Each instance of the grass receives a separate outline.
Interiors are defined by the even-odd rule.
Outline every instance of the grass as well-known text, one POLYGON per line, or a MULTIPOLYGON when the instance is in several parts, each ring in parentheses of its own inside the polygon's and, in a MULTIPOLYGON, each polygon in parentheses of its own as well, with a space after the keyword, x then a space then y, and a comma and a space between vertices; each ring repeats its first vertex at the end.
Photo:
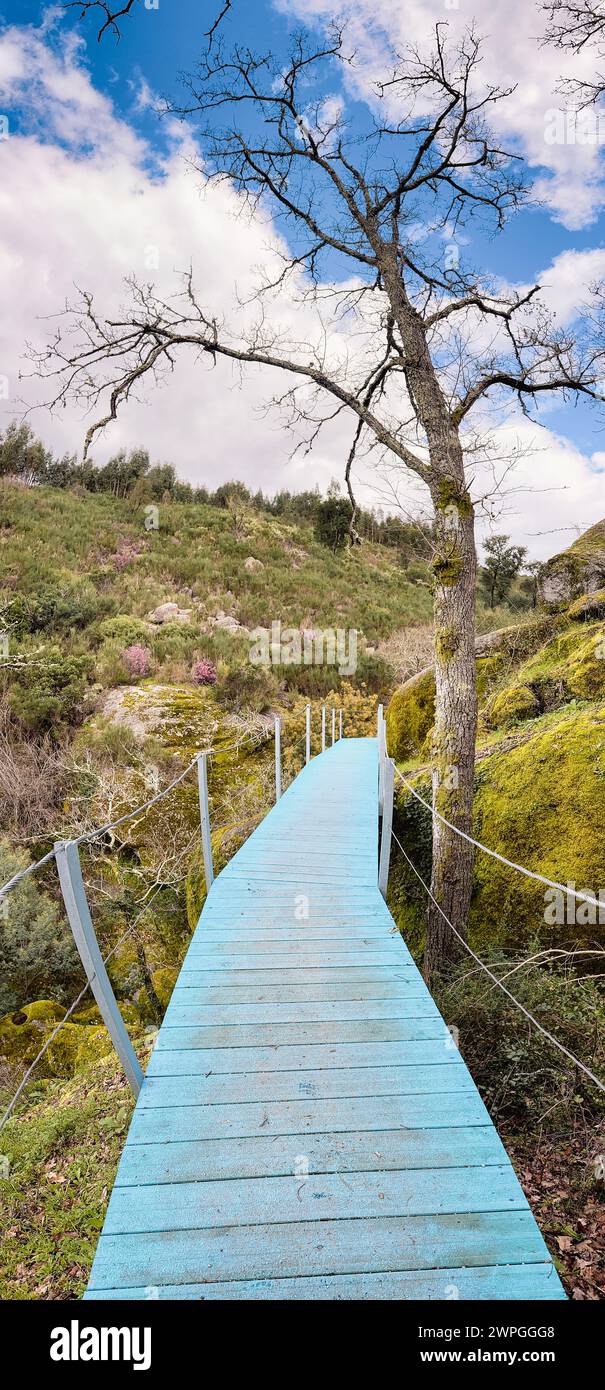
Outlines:
POLYGON ((0 1138, 8 1176, 0 1180, 4 1222, 0 1276, 0 1300, 45 1299, 71 1300, 80 1298, 84 1291, 132 1110, 132 1095, 111 1054, 71 1082, 54 1082, 38 1087, 38 1097, 30 1101, 27 1113, 8 1123, 0 1138))

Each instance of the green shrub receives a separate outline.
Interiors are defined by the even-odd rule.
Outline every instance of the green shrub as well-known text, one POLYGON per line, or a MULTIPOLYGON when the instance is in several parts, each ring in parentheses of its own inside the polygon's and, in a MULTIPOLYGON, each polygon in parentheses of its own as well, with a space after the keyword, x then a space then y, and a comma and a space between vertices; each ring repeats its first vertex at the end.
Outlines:
MULTIPOLYGON (((67 1001, 83 978, 79 958, 69 927, 54 901, 40 888, 34 876, 29 876, 4 899, 4 913, 0 918, 0 1015, 18 1007, 33 999, 51 996, 62 1003, 67 1001)), ((5 882, 29 863, 28 855, 10 849, 6 841, 0 841, 0 883, 5 882)))
POLYGON ((273 670, 254 666, 249 664, 237 667, 221 677, 216 687, 220 701, 227 709, 236 712, 246 708, 263 714, 272 708, 279 696, 279 684, 273 670))
MULTIPOLYGON (((493 1118, 525 1134, 564 1129, 566 1133, 579 1122, 583 1128, 605 1109, 605 1099, 582 1073, 531 1024, 513 1003, 479 969, 469 970, 469 961, 462 962, 449 979, 437 984, 436 999, 448 1025, 458 1028, 460 1048, 493 1118)), ((511 976, 512 957, 499 953, 483 954, 487 964, 535 1018, 598 1075, 605 1073, 605 999, 595 982, 569 970, 555 969, 546 962, 528 963, 511 976)), ((528 943, 527 957, 534 955, 539 943, 528 943)))
POLYGON ((49 732, 58 738, 66 726, 78 724, 83 715, 83 706, 88 676, 92 667, 91 658, 84 656, 64 655, 58 647, 48 647, 30 658, 30 664, 12 678, 9 696, 9 704, 14 714, 24 727, 37 732, 49 732))

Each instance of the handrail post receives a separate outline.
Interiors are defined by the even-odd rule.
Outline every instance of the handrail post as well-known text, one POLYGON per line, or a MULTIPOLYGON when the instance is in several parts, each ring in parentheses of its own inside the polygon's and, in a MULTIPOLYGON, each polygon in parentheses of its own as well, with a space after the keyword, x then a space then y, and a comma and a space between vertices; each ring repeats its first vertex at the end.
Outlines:
POLYGON ((275 779, 276 803, 280 798, 282 793, 281 772, 281 719, 277 717, 275 719, 275 779))
POLYGON ((379 814, 382 815, 384 806, 386 743, 385 734, 385 724, 383 710, 383 704, 378 704, 377 728, 378 750, 378 790, 379 814))
POLYGON ((305 742, 305 764, 309 763, 311 756, 311 706, 309 703, 306 707, 306 719, 305 742))
POLYGON ((322 714, 321 737, 321 746, 322 752, 325 751, 326 745, 326 706, 322 704, 322 714))
POLYGON ((332 747, 335 743, 336 739, 336 712, 335 707, 332 707, 331 732, 331 739, 332 747))
POLYGON ((343 712, 342 707, 339 711, 339 739, 342 739, 343 735, 343 712))
POLYGON ((378 884, 382 897, 386 899, 388 883, 392 830, 394 791, 394 761, 386 756, 384 766, 383 799, 383 807, 378 880, 378 884))
POLYGON ((59 879, 68 920, 90 987, 132 1090, 137 1097, 145 1078, 121 1015, 98 944, 86 896, 77 843, 73 841, 59 841, 54 846, 59 879))
POLYGON ((208 789, 207 763, 208 755, 205 751, 197 756, 199 802, 203 861, 207 893, 209 892, 214 879, 214 874, 212 852, 208 789))

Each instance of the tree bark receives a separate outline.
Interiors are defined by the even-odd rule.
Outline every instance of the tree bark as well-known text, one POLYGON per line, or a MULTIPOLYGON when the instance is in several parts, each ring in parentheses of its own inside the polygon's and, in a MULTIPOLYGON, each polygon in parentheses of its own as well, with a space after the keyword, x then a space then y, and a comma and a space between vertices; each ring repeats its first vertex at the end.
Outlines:
MULTIPOLYGON (((469 835, 472 831, 477 700, 475 649, 475 587, 477 566, 472 505, 464 483, 442 487, 434 498, 437 539, 434 567, 436 584, 434 602, 435 642, 436 712, 432 750, 434 810, 469 835)), ((474 848, 435 816, 433 826, 433 848, 431 892, 443 911, 430 899, 428 907, 424 973, 427 981, 457 959, 464 949, 442 913, 465 940, 472 889, 474 848)))
MULTIPOLYGON (((474 533, 474 509, 466 484, 463 454, 458 429, 448 408, 430 352, 425 324, 410 302, 396 259, 395 246, 382 259, 383 279, 395 320, 401 333, 407 361, 406 383, 416 415, 426 433, 431 467, 430 489, 435 513, 436 549, 433 565, 435 580, 434 609, 435 643, 436 711, 432 751, 434 810, 468 834, 472 827, 477 701, 475 650, 475 625, 477 560, 474 533)), ((431 892, 443 911, 431 899, 428 904, 424 973, 427 980, 457 959, 463 949, 443 913, 465 940, 471 895, 474 856, 473 847, 438 819, 434 817, 431 892)))

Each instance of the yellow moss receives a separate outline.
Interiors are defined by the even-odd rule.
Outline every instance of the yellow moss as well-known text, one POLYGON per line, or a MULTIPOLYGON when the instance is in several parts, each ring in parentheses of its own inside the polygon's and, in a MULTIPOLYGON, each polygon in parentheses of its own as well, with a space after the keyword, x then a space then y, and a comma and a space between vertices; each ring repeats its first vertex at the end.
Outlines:
POLYGON ((580 698, 596 698, 605 696, 605 632, 601 630, 590 637, 582 644, 569 664, 567 683, 572 694, 580 698))
POLYGON ((176 967, 162 967, 152 972, 152 983, 156 994, 163 1008, 167 1007, 169 1001, 177 979, 179 971, 176 967))
POLYGON ((490 701, 485 713, 486 722, 492 727, 496 728, 500 727, 507 728, 520 720, 527 719, 539 712, 539 705, 535 695, 528 685, 514 684, 498 694, 490 701))
POLYGON ((206 895, 206 889, 201 849, 196 847, 188 868, 186 880, 186 908, 189 927, 193 931, 197 925, 206 895))
POLYGON ((36 1001, 0 1019, 0 1055, 26 1064, 32 1061, 40 1049, 46 1037, 65 1015, 65 1009, 52 1001, 36 1001))
MULTIPOLYGON (((605 842, 602 829, 603 782, 605 777, 605 706, 598 709, 577 711, 537 730, 534 736, 518 747, 482 760, 478 767, 475 806, 475 834, 495 851, 558 882, 574 881, 578 889, 597 889, 605 883, 605 842)), ((477 939, 490 944, 507 939, 524 943, 535 932, 549 936, 548 944, 555 944, 553 928, 544 925, 545 888, 479 852, 475 864, 476 889, 470 921, 477 939)))
POLYGON ((433 726, 435 714, 435 676, 431 671, 422 673, 405 683, 393 696, 386 712, 388 746, 390 755, 397 759, 406 759, 418 754, 421 750, 433 726))
POLYGON ((584 621, 591 619, 605 618, 605 588, 592 594, 583 595, 574 601, 567 611, 568 617, 575 621, 579 620, 584 621))

